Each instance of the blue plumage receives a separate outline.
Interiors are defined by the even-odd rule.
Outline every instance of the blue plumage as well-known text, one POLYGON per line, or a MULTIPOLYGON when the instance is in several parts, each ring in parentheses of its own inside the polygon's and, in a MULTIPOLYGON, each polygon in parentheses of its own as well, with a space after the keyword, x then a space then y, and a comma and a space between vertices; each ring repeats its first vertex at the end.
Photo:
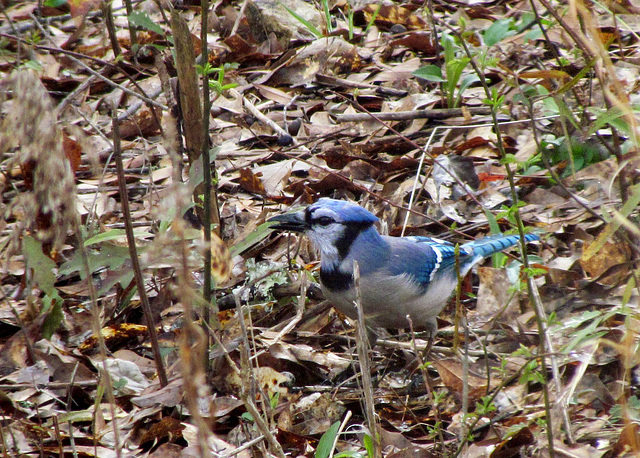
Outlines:
MULTIPOLYGON (((374 225, 379 220, 367 210, 353 203, 326 198, 322 199, 298 212, 277 216, 269 220, 276 222, 272 229, 304 232, 320 252, 321 258, 320 281, 325 294, 334 306, 351 318, 357 318, 353 274, 354 261, 358 262, 360 270, 360 287, 365 318, 369 326, 391 328, 406 328, 410 317, 414 327, 425 327, 433 333, 436 329, 436 318, 455 289, 457 283, 455 246, 449 242, 427 237, 396 237, 382 236, 374 225)), ((517 244, 519 236, 490 236, 459 246, 459 266, 461 275, 466 275, 472 267, 486 257, 517 244)), ((540 239, 536 234, 527 234, 524 239, 528 242, 540 239)))

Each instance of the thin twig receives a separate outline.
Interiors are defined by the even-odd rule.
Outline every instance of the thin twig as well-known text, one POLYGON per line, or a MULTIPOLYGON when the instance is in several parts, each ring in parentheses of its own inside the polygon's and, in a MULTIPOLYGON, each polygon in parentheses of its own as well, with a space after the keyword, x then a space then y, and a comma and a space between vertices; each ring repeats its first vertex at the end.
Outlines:
MULTIPOLYGON (((252 103, 245 97, 236 91, 232 90, 237 97, 242 97, 245 106, 250 113, 257 119, 270 127, 278 136, 290 135, 276 123, 270 119, 257 109, 253 103, 252 103)), ((307 152, 309 151, 306 147, 302 147, 296 139, 292 137, 293 142, 293 146, 300 147, 307 152)))
POLYGON ((248 2, 248 0, 243 0, 243 2, 237 16, 233 26, 230 32, 230 36, 232 37, 236 34, 242 20, 245 16, 245 12, 248 2))
MULTIPOLYGON (((394 112, 381 112, 375 113, 375 117, 381 121, 400 121, 420 119, 431 119, 435 120, 446 119, 453 117, 463 116, 467 113, 473 115, 490 115, 490 109, 486 107, 472 107, 470 108, 431 109, 394 112)), ((348 122, 358 122, 372 120, 371 113, 354 113, 352 114, 345 114, 335 115, 335 119, 337 123, 348 122)))
POLYGON ((352 416, 352 414, 351 410, 348 410, 345 414, 345 415, 337 431, 332 444, 331 451, 328 458, 333 458, 335 450, 336 450, 337 443, 340 436, 347 426, 348 422, 352 416))
POLYGON ((261 435, 247 442, 228 453, 216 455, 216 458, 229 458, 235 456, 244 451, 250 448, 264 440, 265 440, 265 435, 261 435))
POLYGON ((99 381, 97 380, 78 381, 70 382, 50 382, 43 384, 26 383, 4 384, 0 384, 0 390, 6 391, 19 389, 30 388, 40 391, 43 390, 66 389, 73 386, 82 387, 96 387, 99 381))
POLYGON ((360 286, 360 270, 358 262, 354 260, 353 274, 356 297, 355 305, 358 313, 357 328, 357 334, 358 338, 356 344, 360 369, 360 373, 362 380, 362 387, 364 398, 364 410, 368 428, 371 435, 374 450, 373 453, 375 457, 382 456, 380 437, 377 424, 373 393, 373 386, 371 378, 371 370, 369 362, 369 340, 362 303, 362 298, 360 286))
MULTIPOLYGON (((112 381, 107 366, 107 352, 105 340, 101 327, 100 310, 95 284, 91 280, 92 276, 92 272, 89 265, 89 259, 82 230, 75 230, 75 233, 82 262, 82 267, 85 278, 89 279, 87 284, 91 301, 91 311, 93 332, 97 339, 100 355, 102 360, 101 365, 101 379, 104 383, 112 419, 111 423, 113 427, 114 441, 116 456, 120 458, 122 452, 116 412, 116 404, 112 381)), ((76 227, 80 227, 79 215, 76 214, 76 219, 75 223, 76 227)), ((71 419, 69 419, 69 431, 72 432, 72 426, 71 419)))
POLYGON ((239 295, 234 292, 234 297, 236 304, 236 311, 244 342, 240 347, 242 367, 241 369, 244 382, 241 387, 241 392, 240 397, 248 411, 252 416, 255 424, 259 431, 266 439, 273 451, 281 458, 285 457, 284 451, 264 420, 250 395, 251 387, 249 386, 252 382, 250 375, 249 350, 248 332, 239 295))
MULTIPOLYGON (((35 48, 45 50, 54 53, 61 53, 67 56, 67 57, 92 75, 111 86, 117 88, 134 97, 139 98, 149 105, 166 110, 169 108, 165 105, 146 96, 136 92, 110 80, 88 66, 81 61, 80 58, 91 60, 105 66, 113 68, 120 72, 122 72, 137 86, 136 82, 120 68, 112 64, 93 57, 54 47, 39 45, 34 45, 35 48)), ((4 37, 13 40, 19 40, 18 38, 12 35, 0 33, 0 37, 4 37)))
MULTIPOLYGON (((217 313, 217 304, 212 304, 212 299, 215 303, 215 298, 213 294, 212 255, 211 250, 212 200, 213 186, 212 181, 209 134, 209 125, 211 106, 209 80, 209 73, 203 71, 202 78, 203 108, 201 156, 202 160, 204 203, 203 225, 204 229, 203 235, 206 248, 204 255, 203 289, 204 303, 203 318, 206 324, 205 331, 207 338, 207 346, 211 345, 211 329, 216 323, 212 323, 211 307, 214 306, 217 313)), ((209 0, 201 0, 201 37, 203 62, 208 62, 208 22, 209 0)), ((216 221, 220 222, 219 208, 217 200, 217 193, 215 193, 215 208, 218 213, 216 221)), ((205 366, 208 373, 210 369, 208 354, 205 354, 205 366)), ((216 227, 216 233, 221 235, 221 227, 216 227)))
POLYGON ((379 93, 386 95, 400 97, 407 97, 408 91, 404 90, 400 90, 388 87, 380 86, 347 79, 318 73, 315 76, 315 81, 320 84, 360 89, 372 89, 379 93))
POLYGON ((161 387, 165 387, 168 383, 158 340, 157 333, 153 319, 153 315, 146 292, 144 279, 141 271, 131 219, 131 213, 129 208, 128 193, 124 171, 120 141, 119 128, 117 117, 117 111, 114 106, 112 114, 112 123, 113 137, 114 157, 116 164, 123 216, 128 244, 130 258, 139 295, 146 321, 155 362, 161 387))

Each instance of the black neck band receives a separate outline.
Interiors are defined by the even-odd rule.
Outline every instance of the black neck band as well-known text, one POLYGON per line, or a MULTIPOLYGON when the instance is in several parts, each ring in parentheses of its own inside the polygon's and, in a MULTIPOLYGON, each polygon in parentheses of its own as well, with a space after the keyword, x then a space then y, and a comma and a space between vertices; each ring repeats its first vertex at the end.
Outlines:
POLYGON ((320 272, 320 277, 322 285, 328 289, 332 291, 337 291, 348 290, 352 286, 353 282, 353 277, 351 273, 345 273, 339 270, 339 267, 331 270, 321 269, 320 272))

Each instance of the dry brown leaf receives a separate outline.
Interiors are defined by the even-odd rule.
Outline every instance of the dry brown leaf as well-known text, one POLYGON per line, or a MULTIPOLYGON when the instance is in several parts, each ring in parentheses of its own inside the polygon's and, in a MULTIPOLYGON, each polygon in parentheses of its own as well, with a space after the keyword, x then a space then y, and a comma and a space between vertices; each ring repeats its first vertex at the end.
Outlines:
MULTIPOLYGON (((585 271, 591 278, 608 285, 616 285, 625 278, 627 278, 630 266, 628 265, 631 253, 625 242, 614 240, 606 242, 602 248, 593 256, 586 261, 583 256, 580 260, 580 264, 585 271), (610 270, 618 266, 623 270, 610 270)), ((588 250, 589 244, 585 244, 584 250, 588 250)))
MULTIPOLYGON (((444 384, 448 388, 458 396, 461 396, 463 391, 463 381, 464 375, 461 362, 456 360, 450 359, 439 358, 432 360, 444 384)), ((467 381, 469 389, 469 395, 472 401, 478 400, 489 391, 499 385, 499 381, 492 377, 490 382, 490 386, 487 386, 487 379, 473 374, 469 373, 467 377, 467 381)))
POLYGON ((240 178, 239 183, 242 188, 249 192, 264 195, 266 195, 266 191, 262 182, 258 175, 253 173, 252 169, 246 168, 241 168, 240 171, 240 178))

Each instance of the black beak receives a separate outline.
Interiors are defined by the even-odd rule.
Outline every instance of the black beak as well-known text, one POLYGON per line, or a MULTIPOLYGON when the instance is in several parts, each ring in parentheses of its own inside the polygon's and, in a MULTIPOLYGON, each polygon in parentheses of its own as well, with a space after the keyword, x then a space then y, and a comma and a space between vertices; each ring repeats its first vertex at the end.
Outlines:
POLYGON ((270 226, 270 229, 286 231, 303 232, 311 228, 309 226, 306 222, 304 216, 305 216, 304 211, 300 211, 298 212, 279 215, 269 219, 268 222, 278 223, 270 226))

